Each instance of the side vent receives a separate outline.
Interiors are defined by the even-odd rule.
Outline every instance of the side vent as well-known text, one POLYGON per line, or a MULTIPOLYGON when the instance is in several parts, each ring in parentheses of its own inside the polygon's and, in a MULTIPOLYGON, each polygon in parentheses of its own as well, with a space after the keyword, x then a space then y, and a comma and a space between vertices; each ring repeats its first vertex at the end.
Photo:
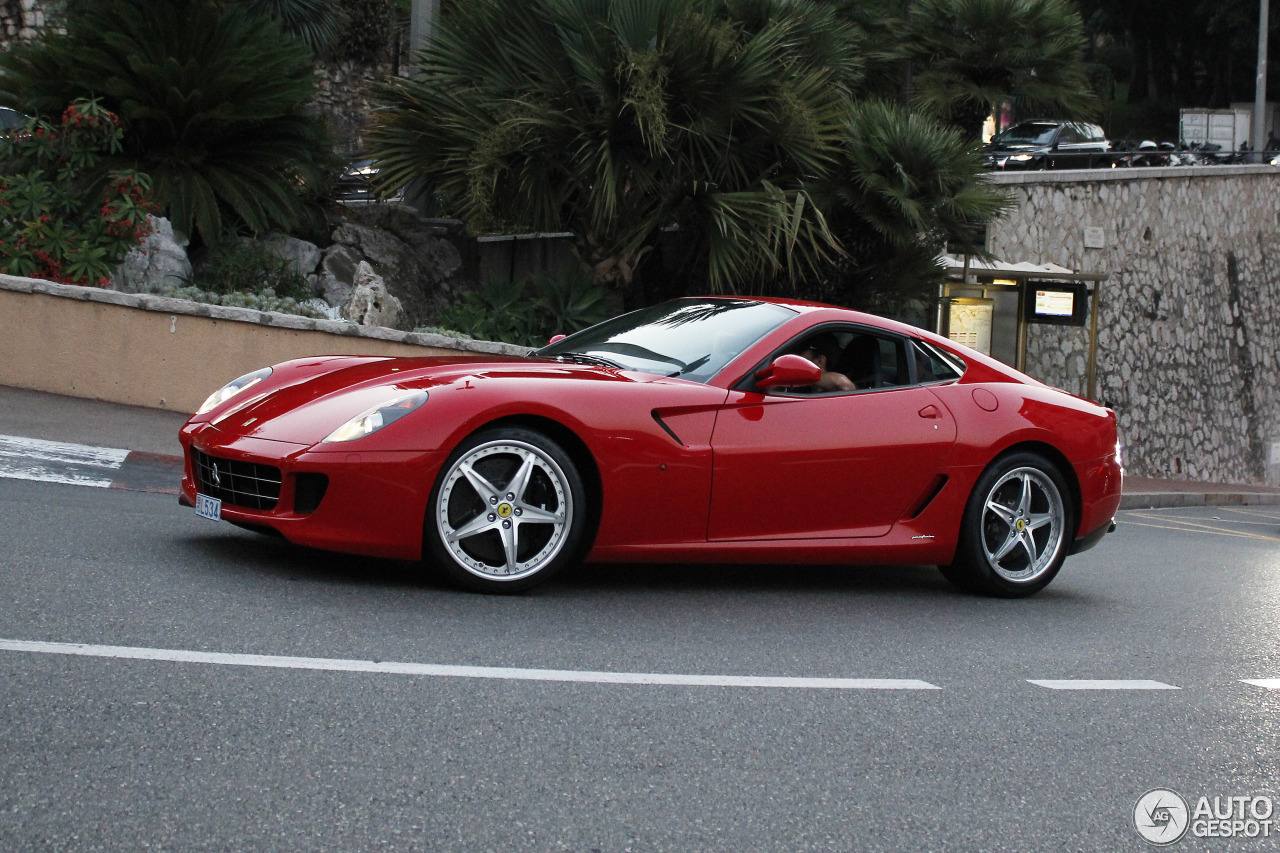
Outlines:
POLYGON ((678 444, 684 446, 682 441, 674 432, 661 418, 657 410, 653 410, 651 414, 656 423, 678 444))
POLYGON ((907 515, 906 520, 914 519, 924 512, 940 493, 948 481, 948 477, 944 475, 938 475, 930 486, 924 493, 921 499, 907 515))

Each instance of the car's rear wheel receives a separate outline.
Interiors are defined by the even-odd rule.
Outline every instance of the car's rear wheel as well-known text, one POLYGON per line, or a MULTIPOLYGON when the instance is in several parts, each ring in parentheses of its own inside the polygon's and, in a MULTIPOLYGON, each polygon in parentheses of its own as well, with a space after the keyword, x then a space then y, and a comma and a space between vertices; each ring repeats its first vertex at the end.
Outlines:
POLYGON ((468 438, 449 456, 432 490, 424 532, 428 552, 449 575, 464 586, 484 592, 517 592, 547 580, 577 558, 586 523, 584 486, 575 464, 559 445, 540 432, 514 427, 484 430, 468 438))
POLYGON ((1025 452, 1012 454, 996 461, 980 477, 965 508, 955 562, 941 569, 946 578, 961 588, 978 593, 1010 598, 1028 596, 1044 588, 1060 570, 1070 546, 1073 515, 1067 486, 1058 468, 1040 455, 1025 452))

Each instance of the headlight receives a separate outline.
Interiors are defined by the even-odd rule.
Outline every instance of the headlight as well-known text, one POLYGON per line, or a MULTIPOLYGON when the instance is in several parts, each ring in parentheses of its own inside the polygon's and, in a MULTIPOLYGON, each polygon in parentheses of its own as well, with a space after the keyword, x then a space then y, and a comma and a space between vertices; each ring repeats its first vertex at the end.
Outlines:
POLYGON ((1023 162, 1033 159, 1033 156, 1028 154, 1018 154, 1012 155, 1009 159, 1014 161, 1023 162))
POLYGON ((415 391, 401 395, 369 409, 348 421, 325 438, 323 442, 343 442, 355 440, 373 433, 417 409, 428 399, 427 391, 415 391))
POLYGON ((268 377, 272 374, 272 367, 267 367, 244 375, 227 384, 213 394, 208 397, 195 413, 197 415, 205 414, 235 395, 268 377))

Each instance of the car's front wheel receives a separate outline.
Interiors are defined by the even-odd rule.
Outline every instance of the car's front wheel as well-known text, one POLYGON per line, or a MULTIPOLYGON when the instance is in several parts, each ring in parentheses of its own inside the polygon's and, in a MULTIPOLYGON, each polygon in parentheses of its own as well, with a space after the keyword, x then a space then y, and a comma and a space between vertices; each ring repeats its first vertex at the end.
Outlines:
POLYGON ((963 589, 984 594, 1010 598, 1028 596, 1044 588, 1060 570, 1070 546, 1073 514, 1067 485, 1056 467, 1040 455, 1022 452, 1000 458, 981 475, 965 508, 955 562, 941 569, 946 578, 963 589))
POLYGON ((569 455, 553 440, 534 430, 513 427, 484 430, 470 437, 457 447, 443 466, 431 493, 424 533, 428 552, 448 574, 463 585, 484 592, 517 592, 547 580, 577 558, 586 527, 585 492, 581 477, 569 455))

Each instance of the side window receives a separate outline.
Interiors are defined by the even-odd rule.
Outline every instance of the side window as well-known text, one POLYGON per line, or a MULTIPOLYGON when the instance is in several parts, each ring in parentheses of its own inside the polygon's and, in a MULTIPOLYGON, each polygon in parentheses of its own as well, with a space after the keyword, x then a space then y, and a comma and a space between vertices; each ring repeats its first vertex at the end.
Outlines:
POLYGON ((1059 135, 1058 140, 1059 145, 1080 143, 1081 139, 1081 135, 1073 125, 1065 125, 1059 135))
POLYGON ((904 354, 903 342, 899 339, 858 331, 851 335, 835 367, 853 382, 859 390, 905 385, 909 381, 904 354))
POLYGON ((895 336, 883 335, 867 329, 855 327, 827 327, 797 338, 779 353, 792 353, 804 356, 819 366, 823 372, 819 385, 790 389, 790 393, 809 394, 845 393, 908 385, 910 381, 907 341, 895 336))
POLYGON ((963 374, 963 365, 957 357, 952 356, 929 344, 918 340, 913 342, 915 357, 917 382, 922 384, 956 380, 963 374))

